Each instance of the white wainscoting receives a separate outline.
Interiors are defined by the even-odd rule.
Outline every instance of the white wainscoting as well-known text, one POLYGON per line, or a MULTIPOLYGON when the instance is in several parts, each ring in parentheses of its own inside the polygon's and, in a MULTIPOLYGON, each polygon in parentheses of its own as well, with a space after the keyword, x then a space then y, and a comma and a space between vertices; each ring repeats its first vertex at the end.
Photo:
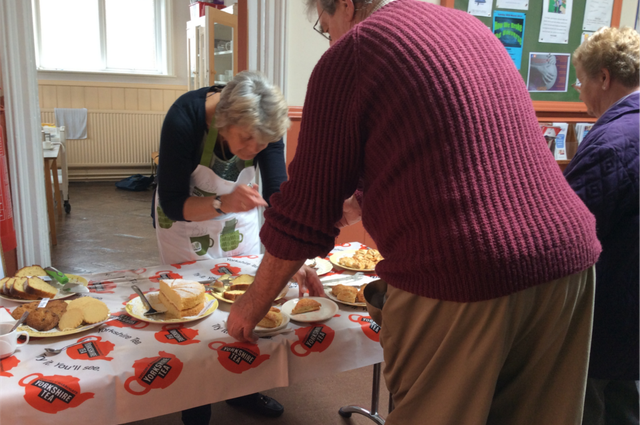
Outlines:
MULTIPOLYGON (((165 112, 142 111, 106 110, 89 110, 87 120, 87 139, 67 140, 67 157, 70 181, 103 180, 118 180, 134 174, 139 174, 151 175, 151 153, 158 151, 162 124, 165 116, 165 112)), ((55 123, 54 110, 41 110, 41 118, 43 123, 55 123)))

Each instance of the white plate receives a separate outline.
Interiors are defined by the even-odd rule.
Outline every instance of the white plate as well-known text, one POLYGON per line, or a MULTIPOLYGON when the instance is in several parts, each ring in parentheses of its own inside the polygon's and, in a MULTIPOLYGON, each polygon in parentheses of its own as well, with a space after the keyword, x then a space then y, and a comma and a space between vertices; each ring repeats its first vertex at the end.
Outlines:
MULTIPOLYGON (((232 304, 236 301, 234 300, 230 300, 226 298, 224 298, 223 294, 214 290, 213 289, 210 293, 213 297, 220 301, 227 303, 232 304)), ((283 288, 283 289, 280 294, 276 299, 277 300, 278 300, 284 297, 287 293, 289 289, 288 285, 283 288)))
MULTIPOLYGON (((60 287, 61 286, 54 283, 51 285, 59 291, 53 299, 54 300, 65 299, 73 296, 78 294, 75 292, 63 292, 60 287)), ((76 275, 70 274, 65 274, 69 278, 69 282, 74 283, 80 284, 86 287, 88 282, 84 277, 76 275)), ((18 303, 27 303, 40 301, 40 299, 34 300, 27 300, 15 298, 7 296, 0 294, 0 298, 18 303)))
MULTIPOLYGON (((147 310, 139 296, 129 301, 125 306, 127 314, 140 320, 151 323, 185 323, 199 320, 212 314, 218 307, 218 301, 213 298, 210 294, 205 293, 205 306, 210 300, 212 303, 207 310, 196 316, 190 316, 179 318, 169 317, 165 314, 160 314, 148 316, 144 316, 144 314, 147 310)), ((167 308, 162 303, 159 299, 159 292, 150 292, 145 295, 152 307, 158 311, 166 312, 167 308)))
MULTIPOLYGON (((319 258, 315 258, 317 270, 316 268, 316 274, 319 276, 323 275, 329 272, 333 269, 333 266, 330 261, 317 257, 319 258)), ((314 260, 310 259, 305 262, 305 265, 310 266, 313 264, 314 260)))
POLYGON ((283 315, 283 320, 281 324, 278 326, 273 328, 269 328, 258 326, 255 327, 254 331, 257 333, 264 333, 276 331, 280 330, 286 327, 289 323, 290 319, 289 315, 281 311, 282 317, 283 315))
POLYGON ((375 268, 369 269, 359 269, 345 266, 339 263, 339 260, 344 257, 352 257, 358 250, 344 250, 346 251, 341 251, 333 253, 329 258, 330 261, 333 265, 343 269, 354 271, 367 272, 371 272, 375 271, 375 268))
POLYGON ((304 322, 315 322, 327 320, 333 317, 339 309, 338 305, 336 303, 329 299, 321 297, 308 297, 322 304, 320 310, 294 315, 291 312, 301 298, 295 298, 284 303, 281 307, 281 312, 288 314, 293 321, 304 322))
POLYGON ((334 295, 333 296, 331 288, 325 288, 325 294, 332 300, 339 303, 351 306, 358 307, 366 307, 366 303, 362 302, 356 302, 352 303, 340 300, 334 295))

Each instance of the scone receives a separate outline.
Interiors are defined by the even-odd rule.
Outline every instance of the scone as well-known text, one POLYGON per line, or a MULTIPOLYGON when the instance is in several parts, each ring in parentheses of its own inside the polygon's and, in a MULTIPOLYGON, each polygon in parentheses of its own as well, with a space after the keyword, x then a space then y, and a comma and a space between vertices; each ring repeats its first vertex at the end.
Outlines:
POLYGON ((345 286, 336 296, 338 300, 345 302, 351 303, 355 303, 358 290, 354 287, 349 286, 345 286))
POLYGON ((292 312, 293 315, 305 313, 320 310, 322 304, 312 299, 306 298, 302 298, 296 305, 293 309, 292 312))
POLYGON ((279 309, 275 307, 271 307, 269 312, 265 316, 257 325, 258 326, 266 328, 274 328, 279 327, 283 320, 283 317, 279 309))
POLYGON ((364 294, 364 289, 366 288, 367 284, 364 284, 359 290, 356 296, 356 302, 364 303, 366 302, 364 294))

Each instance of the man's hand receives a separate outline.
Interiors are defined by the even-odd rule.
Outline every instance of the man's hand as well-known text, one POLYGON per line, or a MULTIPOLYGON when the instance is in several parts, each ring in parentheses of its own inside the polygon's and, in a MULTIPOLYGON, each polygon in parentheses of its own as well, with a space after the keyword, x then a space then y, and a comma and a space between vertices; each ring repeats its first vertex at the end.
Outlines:
POLYGON ((305 289, 308 290, 310 296, 324 296, 324 290, 321 282, 315 270, 310 267, 303 265, 294 276, 295 281, 298 283, 299 291, 299 296, 302 297, 305 291, 305 289))
POLYGON ((275 299, 294 274, 303 264, 305 260, 295 261, 281 260, 266 252, 259 268, 254 282, 245 293, 232 305, 227 322, 227 328, 229 335, 242 342, 255 342, 257 339, 253 331, 257 323, 265 316, 275 299))
POLYGON ((341 219, 336 223, 336 227, 341 228, 354 224, 360 221, 362 213, 360 206, 357 201, 353 194, 352 196, 344 201, 343 206, 343 215, 341 219))

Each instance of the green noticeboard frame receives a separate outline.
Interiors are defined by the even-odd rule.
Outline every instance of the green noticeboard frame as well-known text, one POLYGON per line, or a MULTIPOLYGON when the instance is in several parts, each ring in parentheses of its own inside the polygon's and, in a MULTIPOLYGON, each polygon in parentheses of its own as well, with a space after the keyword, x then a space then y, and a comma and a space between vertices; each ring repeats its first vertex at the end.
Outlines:
MULTIPOLYGON (((530 0, 529 9, 525 10, 497 9, 520 13, 524 13, 526 17, 521 69, 519 70, 525 83, 527 83, 530 52, 543 52, 572 54, 575 49, 580 45, 583 31, 582 26, 586 4, 585 0, 574 0, 568 44, 538 43, 543 2, 539 0, 530 0)), ((575 102, 581 105, 578 92, 570 86, 576 81, 575 69, 571 63, 569 69, 568 91, 547 93, 541 92, 530 93, 531 99, 535 102, 540 100, 544 109, 554 108, 548 102, 575 102)), ((467 12, 469 1, 475 0, 441 0, 441 6, 451 7, 467 12)), ((611 26, 619 26, 622 0, 614 0, 611 26)), ((493 17, 476 17, 493 31, 493 17)), ((488 0, 493 2, 493 12, 496 11, 496 0, 488 0)), ((576 105, 576 111, 581 108, 576 105)))

